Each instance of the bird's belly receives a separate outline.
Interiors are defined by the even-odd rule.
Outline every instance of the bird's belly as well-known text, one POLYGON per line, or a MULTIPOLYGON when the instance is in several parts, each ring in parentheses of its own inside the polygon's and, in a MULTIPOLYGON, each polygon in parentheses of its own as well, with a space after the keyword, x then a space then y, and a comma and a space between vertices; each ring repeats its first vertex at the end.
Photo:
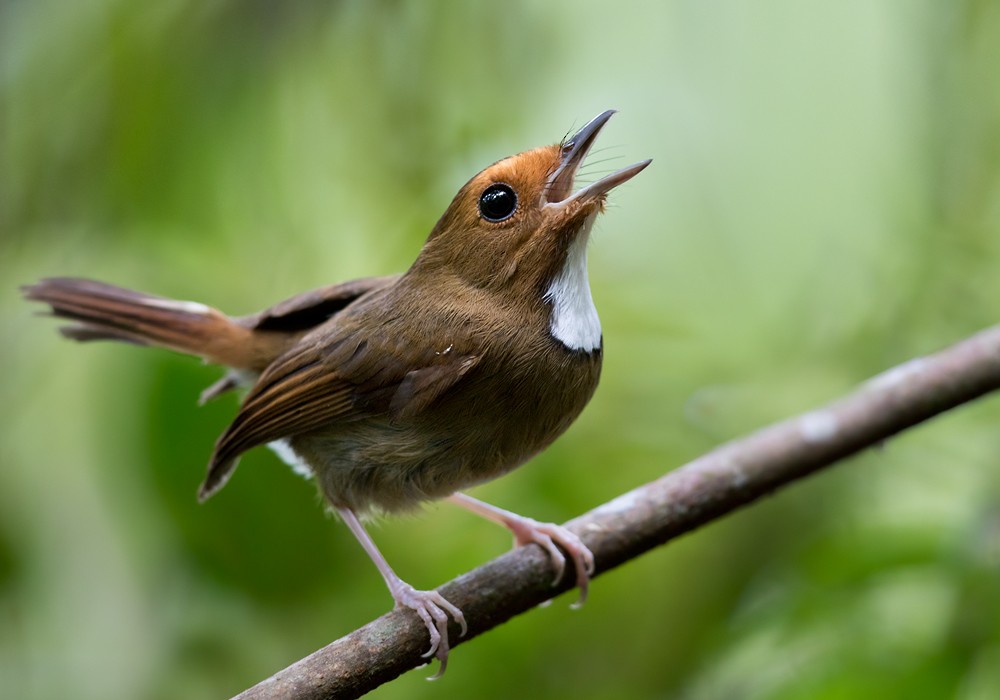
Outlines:
POLYGON ((445 497, 457 491, 497 477, 520 465, 539 449, 519 449, 489 431, 467 431, 461 435, 445 430, 429 433, 416 426, 396 427, 382 421, 369 420, 337 426, 337 430, 292 438, 286 442, 294 453, 280 455, 292 466, 309 465, 314 473, 321 493, 333 506, 350 508, 356 512, 397 512, 415 508, 422 502, 445 497))
POLYGON ((505 392, 489 391, 482 378, 469 378, 469 382, 415 416, 394 422, 388 415, 373 415, 358 420, 338 422, 318 432, 288 438, 292 466, 308 465, 314 473, 321 493, 332 506, 349 508, 358 513, 403 511, 498 477, 526 462, 563 433, 584 408, 597 385, 601 354, 572 356, 579 364, 559 364, 546 374, 547 383, 534 377, 513 379, 505 392))

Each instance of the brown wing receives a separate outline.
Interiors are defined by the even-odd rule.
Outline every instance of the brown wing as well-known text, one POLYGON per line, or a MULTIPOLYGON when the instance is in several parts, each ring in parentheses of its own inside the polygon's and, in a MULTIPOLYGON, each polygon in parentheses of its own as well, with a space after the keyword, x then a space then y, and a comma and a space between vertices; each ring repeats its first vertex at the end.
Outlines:
MULTIPOLYGON (((281 354, 298 337, 325 322, 364 295, 388 286, 398 279, 398 275, 362 278, 305 292, 285 300, 258 313, 234 319, 241 327, 279 336, 283 339, 266 346, 262 341, 257 346, 270 348, 271 353, 264 356, 265 364, 281 354)), ((231 372, 204 390, 199 399, 199 403, 203 404, 242 385, 241 376, 231 372)))
POLYGON ((321 331, 308 336, 268 367, 248 394, 235 420, 218 440, 199 497, 203 501, 221 488, 229 478, 240 455, 253 447, 276 440, 317 431, 337 421, 347 421, 380 414, 395 419, 407 418, 424 409, 469 371, 478 361, 478 357, 428 349, 414 356, 413 349, 398 336, 390 333, 379 334, 380 343, 355 331, 343 330, 326 334, 321 331))
POLYGON ((390 285, 398 279, 398 275, 362 278, 313 290, 294 296, 256 314, 239 318, 239 323, 246 327, 259 330, 292 332, 309 330, 324 322, 363 295, 390 285))

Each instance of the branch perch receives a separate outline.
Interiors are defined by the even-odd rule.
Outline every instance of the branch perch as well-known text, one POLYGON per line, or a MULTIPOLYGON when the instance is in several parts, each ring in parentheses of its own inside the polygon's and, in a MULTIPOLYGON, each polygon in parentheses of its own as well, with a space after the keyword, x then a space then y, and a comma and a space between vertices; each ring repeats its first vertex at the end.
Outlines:
MULTIPOLYGON (((873 378, 842 399, 724 445, 650 483, 622 495, 566 524, 593 550, 599 574, 791 482, 883 441, 932 417, 1000 388, 1000 326, 995 326, 936 354, 910 361, 873 378)), ((427 643, 425 627, 411 611, 394 610, 304 658, 237 696, 238 700, 259 700, 278 697, 311 700, 357 697, 423 663, 427 643)), ((521 547, 443 585, 439 592, 463 610, 470 628, 464 638, 451 628, 452 645, 461 644, 567 589, 571 580, 552 587, 549 558, 537 547, 521 547)))

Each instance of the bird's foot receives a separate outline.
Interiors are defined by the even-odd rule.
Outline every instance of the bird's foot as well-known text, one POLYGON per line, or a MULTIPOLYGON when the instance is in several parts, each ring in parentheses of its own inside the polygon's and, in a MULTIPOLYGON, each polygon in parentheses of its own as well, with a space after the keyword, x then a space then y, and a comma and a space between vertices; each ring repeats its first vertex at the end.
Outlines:
POLYGON ((553 582, 554 586, 562 579, 566 566, 566 558, 560 547, 570 555, 576 572, 576 585, 580 591, 579 599, 571 606, 578 609, 585 601, 588 593, 590 577, 595 573, 595 561, 592 553, 577 535, 566 528, 553 523, 544 523, 522 516, 508 517, 504 524, 513 532, 517 546, 522 546, 533 543, 539 545, 547 552, 556 572, 553 582))
POLYGON ((390 588, 397 608, 404 607, 414 610, 423 622, 429 634, 431 645, 427 652, 422 655, 426 658, 435 657, 440 661, 440 669, 430 680, 436 679, 443 675, 446 669, 449 652, 448 619, 449 615, 460 625, 462 637, 467 633, 467 625, 462 611, 436 591, 418 590, 401 580, 390 588))

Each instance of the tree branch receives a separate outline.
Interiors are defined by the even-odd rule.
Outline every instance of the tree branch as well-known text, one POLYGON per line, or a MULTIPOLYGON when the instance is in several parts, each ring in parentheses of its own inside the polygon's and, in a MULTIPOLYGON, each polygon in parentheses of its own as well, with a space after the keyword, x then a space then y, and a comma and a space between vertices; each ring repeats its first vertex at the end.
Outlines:
MULTIPOLYGON (((868 381, 851 394, 835 402, 724 445, 650 483, 637 488, 567 523, 594 552, 599 574, 802 477, 883 441, 903 430, 1000 387, 1000 326, 993 327, 932 356, 912 360, 868 381)), ((421 656, 428 644, 425 627, 411 611, 395 610, 317 651, 237 696, 240 700, 258 700, 278 697, 313 700, 357 697, 425 662, 421 656)), ((470 628, 464 638, 453 625, 450 635, 454 645, 461 644, 569 588, 571 580, 552 587, 549 559, 538 547, 523 547, 506 554, 442 586, 439 592, 463 610, 470 628)))

